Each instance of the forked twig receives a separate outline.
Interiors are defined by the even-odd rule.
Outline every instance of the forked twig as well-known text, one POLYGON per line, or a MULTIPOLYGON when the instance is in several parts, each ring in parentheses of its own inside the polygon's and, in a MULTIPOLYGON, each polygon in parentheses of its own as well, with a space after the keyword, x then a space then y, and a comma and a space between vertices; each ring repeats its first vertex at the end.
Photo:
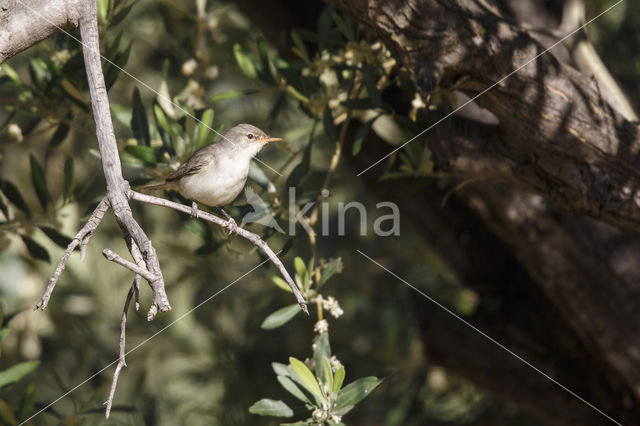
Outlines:
MULTIPOLYGON (((298 303, 303 311, 308 314, 307 303, 286 269, 280 260, 269 246, 256 234, 239 227, 232 227, 232 232, 246 239, 259 248, 274 264, 278 269, 290 287, 298 303)), ((141 193, 132 190, 128 190, 128 198, 145 203, 170 208, 192 215, 194 214, 192 207, 177 203, 164 199, 141 193)), ((200 210, 196 210, 195 217, 203 219, 226 229, 230 229, 228 222, 212 214, 200 210)))
POLYGON ((40 309, 45 310, 47 306, 53 291, 61 273, 64 269, 71 254, 80 243, 81 245, 81 259, 83 259, 84 250, 91 236, 99 225, 109 207, 109 203, 106 196, 101 201, 95 209, 86 224, 80 230, 68 245, 50 279, 46 289, 39 303, 35 306, 34 310, 40 309))

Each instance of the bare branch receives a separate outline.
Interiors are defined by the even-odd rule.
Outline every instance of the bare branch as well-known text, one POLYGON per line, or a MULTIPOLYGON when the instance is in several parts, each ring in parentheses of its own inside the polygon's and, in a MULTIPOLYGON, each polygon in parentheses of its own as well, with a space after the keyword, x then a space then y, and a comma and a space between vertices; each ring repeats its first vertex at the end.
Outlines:
MULTIPOLYGON (((273 262, 289 285, 293 292, 299 305, 304 312, 308 314, 306 303, 297 286, 293 281, 286 269, 280 260, 266 243, 256 234, 236 226, 232 231, 233 232, 249 241, 254 245, 261 249, 264 254, 273 262)), ((129 198, 141 202, 171 208, 191 215, 193 211, 191 207, 160 198, 130 190, 128 192, 129 198)), ((197 210, 195 216, 215 224, 229 230, 229 222, 209 213, 197 210)))
MULTIPOLYGON (((106 402, 106 409, 105 416, 108 420, 111 410, 119 376, 121 369, 126 366, 125 356, 126 354, 125 350, 126 346, 126 326, 127 314, 130 302, 134 293, 137 293, 137 287, 135 279, 127 295, 123 310, 120 329, 119 352, 119 359, 115 369, 109 396, 106 402)), ((139 278, 139 275, 135 276, 139 278)))
POLYGON ((158 278, 147 270, 138 266, 138 265, 123 258, 121 256, 109 249, 104 249, 103 254, 105 258, 118 264, 124 267, 141 276, 150 282, 152 282, 158 278))
POLYGON ((85 247, 90 237, 99 225, 105 213, 109 207, 109 203, 106 197, 98 204, 87 222, 76 235, 66 249, 61 258, 52 276, 49 281, 46 289, 39 303, 35 306, 34 310, 40 309, 45 310, 49 301, 51 295, 62 271, 63 271, 70 256, 77 246, 82 242, 82 247, 85 247))
POLYGON ((158 311, 163 312, 171 309, 165 290, 163 278, 158 259, 148 237, 133 217, 126 195, 129 186, 123 177, 117 145, 115 138, 104 77, 101 66, 96 4, 93 0, 83 4, 82 14, 80 20, 80 29, 82 38, 84 62, 86 68, 97 135, 107 187, 107 195, 117 221, 123 232, 131 236, 136 245, 141 249, 143 259, 149 272, 155 278, 149 282, 153 292, 153 300, 147 316, 149 320, 153 319, 158 311))
POLYGON ((1 2, 0 15, 0 63, 55 33, 61 28, 77 27, 80 14, 80 0, 6 0, 1 2))

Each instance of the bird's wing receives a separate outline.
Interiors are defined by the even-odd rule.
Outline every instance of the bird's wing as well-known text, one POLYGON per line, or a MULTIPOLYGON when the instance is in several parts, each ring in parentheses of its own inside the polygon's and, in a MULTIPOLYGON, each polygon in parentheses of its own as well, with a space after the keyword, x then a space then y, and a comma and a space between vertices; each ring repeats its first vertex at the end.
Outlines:
POLYGON ((186 176, 192 175, 197 173, 205 167, 215 161, 215 154, 216 152, 215 145, 213 145, 197 151, 187 162, 183 164, 174 172, 166 178, 166 182, 170 182, 177 181, 186 176))

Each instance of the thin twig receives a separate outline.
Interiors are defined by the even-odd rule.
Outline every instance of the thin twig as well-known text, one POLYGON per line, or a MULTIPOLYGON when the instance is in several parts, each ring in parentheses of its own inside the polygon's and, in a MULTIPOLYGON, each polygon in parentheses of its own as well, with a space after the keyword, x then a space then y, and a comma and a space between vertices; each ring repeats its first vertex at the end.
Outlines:
MULTIPOLYGON (((86 224, 80 230, 69 244, 62 256, 52 276, 49 281, 46 289, 39 303, 35 306, 34 310, 40 309, 45 310, 47 306, 52 293, 61 273, 64 269, 71 254, 82 241, 82 247, 85 247, 90 237, 99 225, 105 213, 109 207, 109 202, 105 196, 95 209, 86 224)), ((84 256, 81 255, 82 261, 84 256)))
MULTIPOLYGON (((233 232, 249 241, 254 245, 261 249, 264 254, 273 262, 289 285, 295 296, 298 303, 303 311, 308 314, 307 306, 304 298, 284 266, 280 260, 266 243, 256 234, 239 227, 235 227, 232 231, 233 232)), ((144 203, 166 207, 191 215, 193 211, 191 207, 164 199, 141 193, 132 190, 128 190, 128 198, 144 203)), ((230 226, 229 222, 222 219, 214 215, 198 209, 195 213, 195 217, 208 221, 226 229, 230 226)))
POLYGON ((139 267, 138 265, 123 258, 119 255, 106 247, 103 251, 104 257, 124 267, 141 276, 150 282, 152 282, 158 278, 147 269, 139 267))
MULTIPOLYGON (((115 369, 109 396, 106 402, 106 408, 105 416, 108 420, 111 410, 119 376, 121 369, 126 366, 125 356, 126 340, 126 326, 127 314, 130 302, 134 293, 137 293, 136 281, 134 280, 128 293, 125 302, 123 310, 120 329, 119 350, 119 358, 118 363, 115 369)), ((139 278, 139 275, 135 276, 139 278)))

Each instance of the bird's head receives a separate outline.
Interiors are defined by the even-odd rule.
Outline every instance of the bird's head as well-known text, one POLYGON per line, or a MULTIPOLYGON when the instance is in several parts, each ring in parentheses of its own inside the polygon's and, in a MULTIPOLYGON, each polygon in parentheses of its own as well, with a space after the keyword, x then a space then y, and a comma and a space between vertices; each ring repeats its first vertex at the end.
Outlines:
POLYGON ((250 153, 252 156, 256 154, 267 144, 271 142, 282 141, 282 139, 268 136, 264 131, 250 124, 239 124, 227 131, 224 135, 224 139, 228 142, 234 145, 234 147, 243 151, 250 153))

